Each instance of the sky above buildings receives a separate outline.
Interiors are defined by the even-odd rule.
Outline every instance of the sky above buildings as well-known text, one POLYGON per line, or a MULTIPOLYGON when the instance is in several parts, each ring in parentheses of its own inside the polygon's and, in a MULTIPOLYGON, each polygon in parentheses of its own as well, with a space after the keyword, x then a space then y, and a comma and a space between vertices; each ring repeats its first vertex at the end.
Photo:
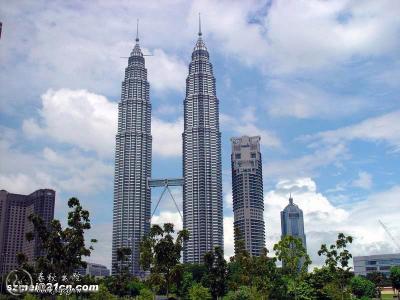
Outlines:
MULTIPOLYGON (((0 16, 3 26, 0 46, 0 188, 15 193, 29 193, 38 188, 52 188, 57 191, 56 218, 65 219, 68 197, 77 196, 90 212, 93 225, 89 235, 100 240, 90 260, 110 266, 113 192, 113 160, 117 122, 117 108, 124 71, 136 35, 136 18, 140 19, 140 44, 144 53, 154 55, 145 58, 151 87, 154 178, 181 177, 182 160, 183 103, 190 56, 197 37, 197 17, 201 11, 203 37, 210 53, 217 82, 222 138, 225 256, 233 255, 233 228, 230 158, 230 137, 242 135, 261 135, 265 202, 266 239, 269 250, 280 237, 280 211, 287 205, 290 192, 304 213, 308 250, 316 266, 322 262, 316 253, 321 243, 333 243, 339 231, 354 235, 355 241, 351 251, 355 254, 393 253, 396 248, 379 223, 379 219, 387 225, 395 237, 400 239, 400 53, 400 2, 396 0, 368 1, 281 1, 125 1, 89 1, 10 1, 1 5, 0 16)), ((180 217, 171 199, 165 197, 153 217, 154 222, 171 221, 181 228, 180 217)), ((181 206, 181 191, 178 187, 172 191, 181 206)), ((161 191, 154 190, 152 196, 154 205, 161 191)))

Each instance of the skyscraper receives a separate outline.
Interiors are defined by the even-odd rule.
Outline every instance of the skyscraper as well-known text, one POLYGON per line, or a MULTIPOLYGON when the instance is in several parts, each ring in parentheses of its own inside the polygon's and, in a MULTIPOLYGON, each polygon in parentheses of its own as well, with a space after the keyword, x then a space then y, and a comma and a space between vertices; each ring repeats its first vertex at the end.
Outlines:
POLYGON ((212 64, 209 60, 209 54, 202 37, 201 27, 199 23, 198 39, 193 51, 186 84, 186 97, 184 101, 183 161, 184 186, 183 191, 183 227, 189 231, 190 235, 189 240, 184 244, 183 261, 189 263, 198 263, 203 261, 204 254, 218 246, 223 247, 223 212, 221 166, 221 134, 219 130, 219 105, 216 93, 216 87, 212 64))
POLYGON ((304 230, 303 212, 297 205, 293 203, 293 199, 290 195, 289 203, 281 213, 281 222, 282 238, 287 235, 299 238, 302 240, 304 248, 306 249, 306 238, 304 230))
POLYGON ((49 224, 54 219, 55 191, 50 189, 40 189, 28 195, 14 194, 1 189, 0 194, 0 274, 5 274, 14 269, 18 268, 17 253, 24 253, 30 263, 37 257, 43 255, 44 253, 40 246, 40 242, 36 235, 32 241, 26 240, 26 233, 30 232, 34 232, 34 226, 27 218, 34 213, 41 217, 45 224, 49 224))
POLYGON ((243 136, 231 139, 232 145, 231 165, 232 167, 232 187, 233 201, 235 240, 235 254, 238 250, 238 241, 243 240, 245 244, 245 249, 252 255, 256 256, 260 255, 261 251, 265 246, 265 227, 263 215, 264 210, 263 191, 262 162, 260 148, 260 136, 251 137, 243 136))
POLYGON ((132 254, 127 263, 131 266, 131 273, 137 275, 141 274, 139 263, 139 245, 143 235, 150 231, 151 199, 150 190, 147 186, 147 180, 151 175, 152 142, 151 129, 151 105, 149 97, 149 84, 147 80, 147 71, 144 58, 139 45, 139 39, 137 35, 135 45, 128 60, 128 65, 125 70, 125 78, 122 83, 121 100, 118 105, 118 129, 116 139, 114 194, 113 227, 112 256, 112 274, 117 273, 120 266, 117 260, 117 249, 124 247, 132 248, 132 254))

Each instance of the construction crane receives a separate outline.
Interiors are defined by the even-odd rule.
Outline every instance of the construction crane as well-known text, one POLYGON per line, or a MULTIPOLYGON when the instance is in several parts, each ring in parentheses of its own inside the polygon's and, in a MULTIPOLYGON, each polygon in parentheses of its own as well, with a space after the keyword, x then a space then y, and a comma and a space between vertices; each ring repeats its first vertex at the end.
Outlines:
POLYGON ((392 235, 389 230, 387 226, 380 220, 378 220, 381 225, 394 244, 398 249, 400 252, 400 245, 392 235))

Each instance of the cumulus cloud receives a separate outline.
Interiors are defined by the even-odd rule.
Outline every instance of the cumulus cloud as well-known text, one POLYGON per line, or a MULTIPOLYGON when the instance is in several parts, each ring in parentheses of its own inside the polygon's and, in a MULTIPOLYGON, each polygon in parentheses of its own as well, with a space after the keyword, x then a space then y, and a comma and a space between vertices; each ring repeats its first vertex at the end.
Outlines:
POLYGON ((395 50, 398 43, 396 39, 397 33, 400 23, 395 12, 399 7, 398 2, 391 0, 385 1, 366 1, 359 3, 348 1, 323 2, 315 1, 274 1, 268 6, 259 1, 241 2, 221 1, 217 2, 209 1, 194 2, 191 9, 190 15, 193 19, 199 10, 208 12, 204 17, 204 22, 219 46, 219 50, 229 54, 246 63, 256 65, 274 73, 290 73, 302 70, 312 70, 327 66, 334 67, 339 63, 344 63, 356 56, 382 55, 395 50))
POLYGON ((47 136, 59 142, 75 145, 85 150, 92 150, 103 156, 111 156, 114 151, 113 143, 115 138, 117 123, 117 104, 109 101, 103 96, 92 93, 85 90, 76 90, 63 89, 59 90, 48 90, 42 97, 42 107, 39 112, 40 117, 38 121, 34 118, 25 120, 23 124, 23 130, 28 137, 36 137, 47 136))
MULTIPOLYGON (((39 112, 39 116, 30 118, 23 121, 23 130, 26 136, 33 139, 46 137, 54 140, 60 143, 68 144, 86 151, 95 151, 100 157, 107 158, 112 158, 115 150, 115 136, 117 129, 117 104, 108 100, 106 97, 89 92, 85 90, 78 90, 62 89, 60 90, 49 90, 42 97, 42 106, 39 112)), ((152 118, 153 152, 155 155, 166 156, 177 156, 181 155, 181 134, 183 131, 183 120, 181 119, 171 122, 167 122, 157 118, 152 118)))
POLYGON ((384 216, 389 225, 397 225, 397 212, 400 207, 395 194, 400 191, 400 187, 396 186, 385 192, 372 194, 365 199, 356 203, 348 203, 344 206, 335 206, 327 197, 318 191, 315 181, 309 177, 278 181, 275 188, 267 193, 264 198, 265 208, 266 235, 267 247, 272 250, 272 245, 280 240, 280 212, 288 203, 289 194, 291 193, 295 203, 303 210, 308 251, 315 265, 322 264, 322 259, 316 254, 322 242, 329 244, 334 242, 339 232, 355 236, 355 242, 351 249, 354 255, 362 255, 394 251, 394 247, 388 239, 383 229, 379 228, 378 218, 384 216), (376 232, 372 236, 371 232, 376 232))
POLYGON ((393 151, 398 152, 400 151, 400 111, 394 111, 389 113, 382 115, 366 119, 362 122, 337 129, 318 133, 314 135, 305 136, 303 139, 307 141, 315 141, 316 143, 335 144, 356 140, 360 140, 379 143, 380 142, 384 142, 392 147, 393 151))
POLYGON ((366 172, 363 171, 358 173, 358 178, 353 181, 352 184, 354 187, 358 187, 364 189, 370 189, 372 186, 372 175, 367 172, 366 172))
POLYGON ((165 157, 170 156, 180 156, 182 153, 182 140, 183 124, 183 120, 184 119, 180 118, 173 122, 167 122, 162 120, 158 118, 153 117, 152 120, 153 149, 153 154, 160 155, 165 157))
POLYGON ((247 107, 240 110, 240 116, 238 117, 231 115, 224 114, 220 114, 220 119, 222 127, 232 131, 238 135, 247 135, 251 136, 258 135, 261 137, 261 146, 278 148, 281 146, 281 142, 275 133, 266 129, 263 129, 256 125, 257 119, 254 107, 247 107))
POLYGON ((269 82, 267 89, 271 92, 271 97, 266 104, 267 110, 270 115, 278 117, 283 116, 288 116, 302 119, 313 118, 331 118, 350 115, 358 111, 363 108, 368 107, 370 104, 358 98, 340 95, 340 96, 332 94, 308 83, 296 81, 294 82, 282 80, 273 80, 269 82))
POLYGON ((187 69, 187 64, 180 58, 170 54, 165 53, 163 49, 155 49, 153 52, 153 56, 146 58, 146 65, 148 69, 148 74, 151 87, 158 91, 164 91, 170 89, 179 91, 183 93, 185 86, 185 82, 188 70, 187 69))
POLYGON ((323 147, 316 149, 313 153, 290 159, 282 160, 267 161, 263 165, 263 175, 266 180, 272 179, 284 179, 286 178, 295 179, 299 177, 310 176, 314 176, 324 167, 331 165, 341 168, 342 166, 342 162, 350 157, 350 154, 347 148, 344 144, 339 144, 329 147, 323 147))
POLYGON ((180 212, 163 211, 158 215, 154 215, 152 218, 151 223, 153 224, 157 224, 161 226, 166 223, 170 223, 174 224, 174 228, 176 232, 177 231, 182 230, 183 221, 179 213, 180 212))

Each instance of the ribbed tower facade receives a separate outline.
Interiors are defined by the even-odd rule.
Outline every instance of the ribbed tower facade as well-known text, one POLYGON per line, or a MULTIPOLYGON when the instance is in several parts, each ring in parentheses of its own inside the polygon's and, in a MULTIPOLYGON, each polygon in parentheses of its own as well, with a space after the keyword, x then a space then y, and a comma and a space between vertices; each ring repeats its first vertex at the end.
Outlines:
POLYGON ((250 255, 257 256, 261 255, 261 251, 265 246, 265 227, 263 214, 264 210, 263 192, 262 159, 260 149, 260 136, 251 137, 247 136, 243 136, 231 139, 232 145, 231 166, 232 164, 232 187, 235 237, 235 254, 238 250, 238 242, 243 240, 245 248, 250 255))
POLYGON ((216 93, 216 87, 212 64, 209 60, 209 54, 202 38, 201 30, 199 28, 199 36, 193 52, 186 84, 186 97, 184 101, 183 162, 184 187, 183 192, 183 227, 189 231, 190 235, 189 240, 184 244, 183 259, 185 263, 199 263, 203 261, 204 254, 218 246, 223 247, 223 211, 221 165, 221 134, 219 130, 219 103, 216 93))
POLYGON ((304 229, 304 223, 303 212, 297 205, 293 203, 293 199, 290 195, 289 203, 281 213, 281 224, 282 238, 287 235, 295 237, 300 238, 303 244, 304 248, 306 248, 306 237, 304 229))
POLYGON ((112 273, 116 274, 123 268, 129 267, 132 274, 141 275, 139 264, 139 245, 143 235, 150 231, 151 199, 150 190, 147 186, 147 180, 151 175, 152 144, 151 127, 151 105, 149 97, 149 84, 147 80, 147 71, 144 58, 139 45, 139 39, 136 37, 136 43, 128 60, 128 65, 125 70, 125 77, 122 85, 121 100, 118 105, 118 129, 116 137, 115 170, 114 195, 113 226, 112 257, 112 273), (124 265, 117 261, 117 250, 123 247, 132 248, 132 254, 124 265))

